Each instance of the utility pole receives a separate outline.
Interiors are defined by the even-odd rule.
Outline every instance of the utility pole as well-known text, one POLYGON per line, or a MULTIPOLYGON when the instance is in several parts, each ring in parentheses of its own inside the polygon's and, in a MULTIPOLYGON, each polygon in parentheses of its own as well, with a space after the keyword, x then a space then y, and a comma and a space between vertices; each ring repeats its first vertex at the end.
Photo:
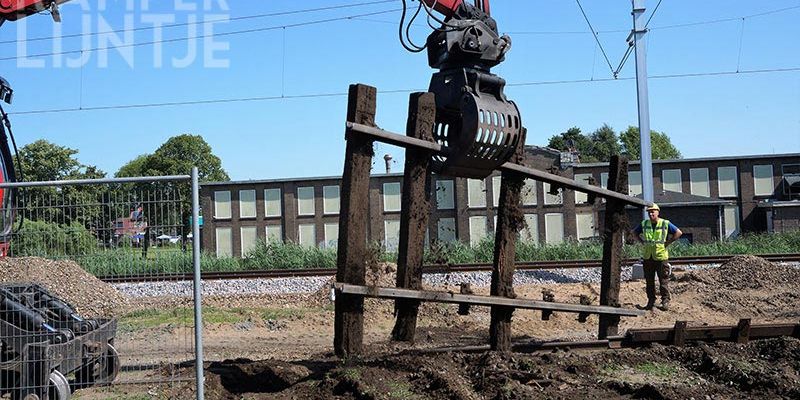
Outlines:
POLYGON ((632 33, 635 49, 637 96, 638 108, 638 117, 641 149, 640 166, 642 181, 643 200, 653 203, 654 197, 650 128, 649 103, 648 91, 646 59, 646 51, 644 37, 647 31, 645 27, 645 0, 632 0, 632 11, 634 26, 632 33))

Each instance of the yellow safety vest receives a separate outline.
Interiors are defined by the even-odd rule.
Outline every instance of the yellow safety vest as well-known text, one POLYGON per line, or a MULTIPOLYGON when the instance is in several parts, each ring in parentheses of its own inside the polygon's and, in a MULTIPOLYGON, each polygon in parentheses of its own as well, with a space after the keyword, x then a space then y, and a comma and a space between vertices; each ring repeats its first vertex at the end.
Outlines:
POLYGON ((663 261, 668 260, 669 256, 665 244, 668 234, 669 221, 664 219, 659 219, 656 224, 655 229, 652 228, 651 220, 645 219, 641 223, 644 240, 644 259, 652 259, 658 261, 663 261))

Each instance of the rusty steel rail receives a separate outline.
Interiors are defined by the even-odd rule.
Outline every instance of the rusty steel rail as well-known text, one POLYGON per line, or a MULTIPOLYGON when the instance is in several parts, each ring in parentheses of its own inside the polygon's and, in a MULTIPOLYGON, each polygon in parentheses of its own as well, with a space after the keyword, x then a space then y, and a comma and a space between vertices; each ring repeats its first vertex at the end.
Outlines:
MULTIPOLYGON (((558 175, 512 163, 506 162, 500 166, 498 170, 512 172, 546 182, 556 187, 566 188, 589 194, 589 195, 615 199, 631 205, 644 207, 650 204, 639 198, 623 194, 597 186, 588 185, 558 175)), ((406 148, 414 148, 439 153, 443 153, 443 147, 436 143, 410 137, 378 128, 351 122, 346 122, 347 134, 357 133, 367 136, 374 140, 406 148)))
MULTIPOLYGON (((337 273, 335 268, 327 268, 325 269, 292 269, 270 270, 257 270, 226 272, 205 272, 200 275, 203 280, 265 279, 274 278, 308 277, 317 276, 333 276, 337 273)), ((594 268, 600 267, 601 260, 572 260, 570 261, 543 261, 517 262, 516 267, 517 271, 536 270, 594 268)), ((173 281, 188 280, 193 279, 191 272, 181 274, 154 274, 143 276, 102 276, 98 278, 107 283, 140 282, 173 281)), ((472 263, 470 264, 436 265, 427 265, 423 268, 425 273, 447 273, 491 271, 492 263, 472 263)), ((703 256, 681 257, 671 259, 670 263, 674 265, 709 264, 717 264, 722 263, 734 256, 732 254, 727 256, 703 256)), ((772 262, 800 262, 800 253, 792 254, 770 254, 757 256, 772 262)), ((638 261, 638 259, 626 259, 625 264, 630 265, 638 261)))

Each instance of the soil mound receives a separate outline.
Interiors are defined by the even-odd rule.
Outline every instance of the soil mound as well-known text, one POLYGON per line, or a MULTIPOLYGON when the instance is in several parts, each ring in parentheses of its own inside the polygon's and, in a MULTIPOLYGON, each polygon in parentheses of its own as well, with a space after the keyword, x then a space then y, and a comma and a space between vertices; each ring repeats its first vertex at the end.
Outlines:
POLYGON ((651 399, 702 399, 712 392, 715 398, 740 398, 757 399, 798 398, 800 391, 798 383, 800 340, 791 338, 778 338, 741 345, 733 343, 696 344, 681 348, 656 345, 648 348, 593 352, 560 351, 542 354, 480 353, 402 354, 365 358, 355 358, 347 361, 325 360, 293 362, 236 360, 213 364, 208 368, 207 399, 315 399, 330 398, 353 399, 575 399, 579 398, 608 399, 646 398, 651 399), (252 380, 257 386, 245 385, 252 380))
POLYGON ((792 285, 800 288, 800 269, 776 264, 759 257, 750 255, 744 255, 734 257, 717 268, 693 273, 695 277, 704 282, 712 283, 728 289, 736 290, 769 288, 777 286, 792 285))
POLYGON ((110 318, 120 315, 125 309, 127 305, 127 298, 115 289, 83 270, 77 263, 67 260, 52 260, 35 257, 11 258, 0 258, 0 282, 8 284, 19 284, 36 283, 46 288, 51 293, 75 307, 81 317, 90 318, 110 318))
POLYGON ((800 268, 776 264, 755 256, 735 256, 717 268, 692 272, 684 276, 674 292, 679 293, 690 291, 700 294, 702 304, 714 310, 721 311, 744 317, 783 318, 794 315, 800 315, 800 268))

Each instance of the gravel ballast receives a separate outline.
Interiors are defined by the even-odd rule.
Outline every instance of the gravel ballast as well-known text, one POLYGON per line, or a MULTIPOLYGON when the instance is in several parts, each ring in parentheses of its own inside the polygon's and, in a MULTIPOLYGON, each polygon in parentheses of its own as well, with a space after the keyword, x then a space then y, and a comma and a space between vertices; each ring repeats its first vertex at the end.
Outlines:
MULTIPOLYGON (((317 292, 332 281, 330 276, 313 277, 221 280, 202 282, 202 296, 220 296, 242 294, 296 294, 317 292)), ((561 283, 600 283, 601 268, 580 268, 578 269, 528 270, 516 271, 514 278, 514 285, 550 284, 561 283)), ((123 283, 112 285, 119 291, 132 298, 143 297, 176 296, 192 296, 193 288, 191 281, 168 282, 123 283)), ((425 285, 431 287, 448 287, 468 282, 474 287, 485 287, 491 284, 491 272, 458 272, 450 273, 427 274, 422 278, 425 285)), ((718 267, 718 265, 687 265, 680 267, 687 271, 692 271, 718 267)), ((630 280, 632 267, 623 267, 621 276, 622 280, 630 280)), ((788 263, 784 265, 800 269, 800 263, 788 263)), ((381 279, 381 286, 394 279, 381 279)))

